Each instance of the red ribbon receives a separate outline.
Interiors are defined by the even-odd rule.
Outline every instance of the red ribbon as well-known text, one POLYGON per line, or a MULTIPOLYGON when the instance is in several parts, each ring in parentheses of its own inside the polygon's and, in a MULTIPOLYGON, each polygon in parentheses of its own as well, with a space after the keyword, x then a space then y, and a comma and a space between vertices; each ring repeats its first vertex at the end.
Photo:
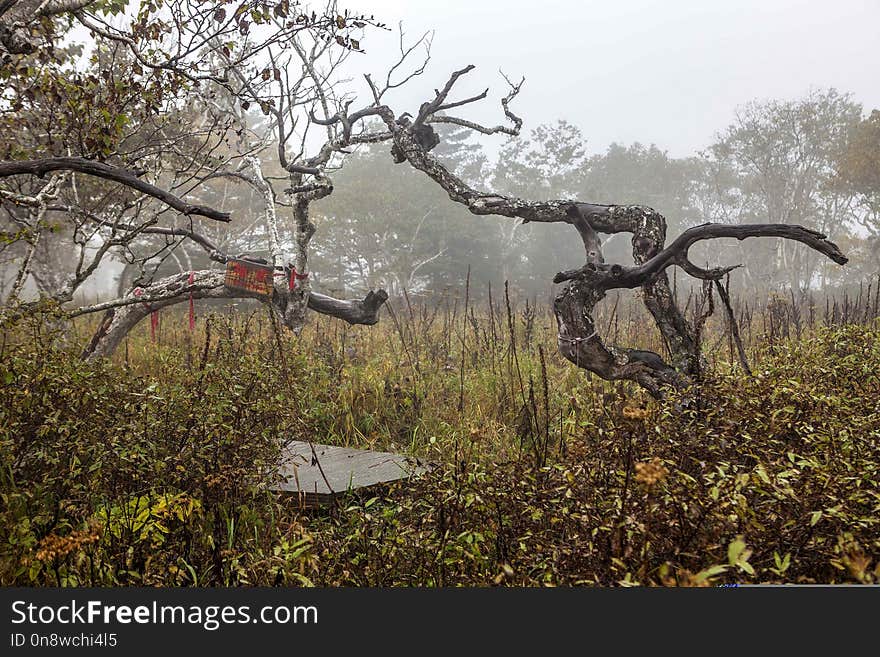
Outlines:
MULTIPOLYGON (((144 307, 150 314, 151 339, 154 343, 156 339, 157 330, 159 326, 159 315, 158 310, 153 310, 151 305, 146 302, 142 302, 144 307)), ((135 297, 139 297, 143 296, 145 290, 140 287, 136 287, 132 292, 135 297)))
POLYGON ((157 339, 157 331, 159 327, 159 314, 158 310, 152 310, 150 319, 151 331, 151 338, 154 343, 157 339))
MULTIPOLYGON (((190 290, 189 297, 189 330, 194 332, 195 326, 194 301, 193 294, 192 290, 190 290)), ((194 276, 194 272, 190 272, 188 280, 188 285, 192 286, 195 280, 194 276)))
POLYGON ((289 281, 289 289, 293 291, 296 287, 296 280, 304 280, 308 278, 308 273, 297 273, 295 267, 291 267, 291 271, 289 281))

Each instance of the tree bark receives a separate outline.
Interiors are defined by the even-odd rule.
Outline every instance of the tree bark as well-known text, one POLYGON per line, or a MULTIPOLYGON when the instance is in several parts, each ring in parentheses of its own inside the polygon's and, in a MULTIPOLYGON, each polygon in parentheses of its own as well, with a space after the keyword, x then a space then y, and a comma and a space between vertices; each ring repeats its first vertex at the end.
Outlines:
MULTIPOLYGON (((121 298, 72 312, 72 317, 94 312, 106 311, 100 327, 83 353, 83 359, 93 359, 111 356, 128 333, 142 320, 155 310, 160 310, 188 300, 191 292, 193 299, 222 299, 253 298, 275 306, 282 300, 276 293, 271 301, 255 293, 227 288, 224 284, 225 272, 213 271, 198 271, 194 273, 193 283, 189 284, 189 273, 178 274, 164 278, 144 288, 136 288, 121 298)), ((336 317, 350 324, 371 325, 377 323, 380 309, 389 296, 383 290, 369 292, 363 300, 343 300, 312 292, 308 296, 308 307, 316 312, 336 317)))
MULTIPOLYGON (((634 205, 602 205, 569 200, 531 201, 477 190, 452 173, 427 151, 407 127, 399 125, 389 107, 378 106, 376 111, 391 132, 396 152, 403 155, 410 165, 426 174, 444 189, 452 200, 463 205, 474 215, 492 214, 521 219, 525 222, 566 222, 577 230, 584 244, 587 261, 582 268, 558 273, 553 282, 566 284, 555 298, 553 307, 558 327, 558 348, 564 357, 579 367, 591 371, 608 380, 626 379, 636 382, 655 397, 662 397, 669 388, 682 389, 692 384, 700 366, 698 328, 690 325, 675 302, 666 272, 667 267, 677 265, 690 275, 702 280, 717 280, 734 268, 701 269, 688 260, 688 249, 697 241, 719 238, 777 237, 802 242, 842 266, 848 260, 823 234, 797 226, 781 224, 736 225, 706 224, 686 231, 666 247, 666 221, 662 214, 649 207, 634 205), (642 288, 644 302, 665 342, 670 363, 654 352, 605 344, 599 335, 593 317, 594 309, 610 289, 642 288), (631 233, 635 266, 609 265, 604 262, 599 234, 631 233)), ((461 72, 455 72, 443 92, 444 97, 461 72)))

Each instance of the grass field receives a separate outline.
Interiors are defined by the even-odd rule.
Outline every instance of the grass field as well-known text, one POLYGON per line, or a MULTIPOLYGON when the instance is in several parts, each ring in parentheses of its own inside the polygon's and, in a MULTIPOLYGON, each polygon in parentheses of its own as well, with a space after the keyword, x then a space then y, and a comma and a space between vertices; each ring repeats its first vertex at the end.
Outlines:
MULTIPOLYGON (((556 353, 554 320, 543 307, 446 299, 432 307, 393 301, 377 327, 353 327, 315 316, 299 337, 275 331, 265 310, 243 305, 234 313, 201 311, 196 331, 189 333, 185 316, 165 313, 154 342, 147 323, 136 329, 110 362, 83 363, 78 356, 91 328, 86 322, 63 327, 35 320, 8 329, 0 347, 0 495, 0 584, 41 586, 124 585, 707 585, 750 582, 880 583, 880 331, 875 300, 870 292, 864 299, 802 305, 780 296, 761 308, 737 308, 753 377, 740 368, 720 312, 707 326, 705 379, 690 405, 654 401, 629 384, 605 382, 573 367, 556 353), (279 437, 415 454, 441 466, 418 481, 365 496, 351 496, 329 510, 303 511, 293 498, 266 492, 278 462, 279 437)), ((624 298, 608 304, 599 324, 622 345, 661 349, 639 308, 624 298)))

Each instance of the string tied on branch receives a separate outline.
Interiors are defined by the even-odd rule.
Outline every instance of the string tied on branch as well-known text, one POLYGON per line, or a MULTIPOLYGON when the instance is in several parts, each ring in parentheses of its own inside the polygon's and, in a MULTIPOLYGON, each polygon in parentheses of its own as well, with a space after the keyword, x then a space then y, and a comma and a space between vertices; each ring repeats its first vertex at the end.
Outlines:
POLYGON ((558 334, 558 340, 566 342, 573 344, 578 344, 590 340, 598 334, 598 331, 594 331, 593 333, 588 336, 584 337, 576 337, 572 338, 558 334))

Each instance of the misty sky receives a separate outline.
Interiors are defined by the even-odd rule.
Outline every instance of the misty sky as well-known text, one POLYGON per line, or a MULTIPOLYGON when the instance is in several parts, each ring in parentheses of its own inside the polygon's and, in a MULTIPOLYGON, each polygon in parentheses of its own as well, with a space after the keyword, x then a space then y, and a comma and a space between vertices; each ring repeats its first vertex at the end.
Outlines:
MULTIPOLYGON (((525 129, 561 118, 573 122, 585 132, 590 152, 602 151, 611 141, 655 143, 673 156, 686 156, 710 144, 715 133, 732 121, 735 107, 753 99, 798 98, 814 87, 833 87, 849 93, 868 110, 880 107, 880 0, 729 0, 723 3, 704 0, 608 0, 523 2, 516 0, 443 0, 438 2, 393 0, 341 0, 339 6, 374 14, 395 32, 368 31, 363 46, 368 53, 352 58, 353 71, 380 73, 398 52, 397 22, 402 20, 408 36, 416 38, 425 30, 435 30, 431 62, 425 74, 389 99, 396 108, 413 110, 446 80, 450 71, 471 63, 477 66, 457 92, 458 99, 490 86, 491 99, 460 114, 497 124, 502 117, 497 101, 505 87, 499 68, 512 77, 526 76, 526 83, 513 108, 525 119, 525 129)), ((483 143, 488 146, 501 137, 483 137, 483 143)))

